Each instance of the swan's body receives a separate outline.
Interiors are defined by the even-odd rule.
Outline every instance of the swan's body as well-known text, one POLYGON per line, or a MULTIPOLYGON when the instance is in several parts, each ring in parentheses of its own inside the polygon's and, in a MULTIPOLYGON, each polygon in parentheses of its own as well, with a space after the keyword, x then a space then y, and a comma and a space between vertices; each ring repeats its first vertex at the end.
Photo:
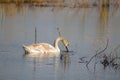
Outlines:
POLYGON ((58 37, 54 42, 54 46, 51 45, 47 43, 40 43, 34 44, 27 46, 23 45, 24 51, 25 49, 25 53, 32 56, 43 55, 59 55, 60 54, 60 50, 58 46, 59 41, 62 41, 65 46, 67 47, 69 43, 68 42, 65 38, 61 37, 58 37))

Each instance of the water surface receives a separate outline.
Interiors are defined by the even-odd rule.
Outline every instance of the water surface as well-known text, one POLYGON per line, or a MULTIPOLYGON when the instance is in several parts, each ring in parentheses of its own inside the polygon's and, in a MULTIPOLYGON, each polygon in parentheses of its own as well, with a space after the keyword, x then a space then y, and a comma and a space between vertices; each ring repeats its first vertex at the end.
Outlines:
MULTIPOLYGON (((120 10, 112 7, 108 9, 109 8, 101 8, 101 9, 96 7, 92 8, 67 8, 69 7, 61 8, 48 7, 44 8, 36 7, 26 5, 22 6, 17 6, 12 4, 8 6, 4 4, 0 4, 0 59, 0 79, 3 80, 58 80, 119 80, 120 76, 120 74, 119 70, 115 70, 111 68, 107 67, 105 70, 103 67, 104 66, 99 63, 97 64, 95 72, 94 71, 94 66, 91 61, 89 67, 89 71, 87 68, 85 64, 86 63, 79 63, 79 58, 83 57, 85 56, 88 61, 96 52, 94 51, 104 49, 105 46, 107 42, 107 39, 109 39, 109 44, 107 49, 104 53, 109 53, 112 51, 114 51, 117 46, 120 45, 120 36, 119 38, 120 32, 119 22, 120 20, 120 10), (70 52, 68 52, 69 55, 67 59, 60 60, 59 58, 34 58, 24 57, 24 51, 22 47, 23 44, 28 45, 33 44, 35 41, 35 26, 37 30, 37 42, 47 42, 51 44, 53 44, 54 39, 55 39, 59 36, 59 32, 57 30, 58 27, 60 31, 62 36, 63 36, 69 40, 70 44, 69 48, 70 52)), ((119 46, 115 52, 115 54, 119 55, 120 51, 119 46)), ((59 45, 61 50, 66 51, 61 43, 59 45)), ((64 52, 60 53, 64 54, 64 52)))

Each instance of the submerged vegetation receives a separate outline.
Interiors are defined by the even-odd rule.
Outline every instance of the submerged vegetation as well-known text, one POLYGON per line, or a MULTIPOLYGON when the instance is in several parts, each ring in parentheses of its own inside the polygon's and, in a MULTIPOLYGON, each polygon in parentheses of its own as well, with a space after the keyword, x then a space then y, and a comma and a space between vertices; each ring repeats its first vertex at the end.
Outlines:
POLYGON ((119 6, 120 4, 120 0, 93 0, 95 1, 89 0, 72 0, 74 1, 70 0, 0 0, 0 3, 16 3, 14 4, 28 3, 35 5, 33 6, 37 6, 48 7, 53 6, 68 7, 87 7, 96 6, 109 7, 111 5, 115 5, 119 6))
POLYGON ((79 63, 85 63, 87 68, 89 69, 90 62, 91 63, 93 63, 94 67, 93 65, 94 69, 94 72, 96 68, 96 66, 98 63, 103 65, 103 67, 104 69, 108 67, 111 68, 116 69, 114 70, 118 70, 119 69, 120 71, 120 56, 119 55, 120 51, 119 53, 120 47, 120 45, 117 46, 114 50, 109 53, 108 53, 105 51, 109 48, 108 47, 109 40, 107 40, 107 43, 104 49, 102 50, 97 50, 95 54, 91 57, 90 58, 89 60, 86 60, 87 57, 82 57, 78 59, 80 60, 79 63))

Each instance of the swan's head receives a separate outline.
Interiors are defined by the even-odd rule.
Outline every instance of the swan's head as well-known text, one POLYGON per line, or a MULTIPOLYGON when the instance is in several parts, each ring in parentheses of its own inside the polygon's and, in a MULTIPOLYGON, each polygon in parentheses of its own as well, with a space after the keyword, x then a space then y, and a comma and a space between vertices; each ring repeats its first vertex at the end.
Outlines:
POLYGON ((68 40, 64 38, 62 41, 65 47, 66 47, 67 53, 69 50, 68 51, 69 41, 68 40))

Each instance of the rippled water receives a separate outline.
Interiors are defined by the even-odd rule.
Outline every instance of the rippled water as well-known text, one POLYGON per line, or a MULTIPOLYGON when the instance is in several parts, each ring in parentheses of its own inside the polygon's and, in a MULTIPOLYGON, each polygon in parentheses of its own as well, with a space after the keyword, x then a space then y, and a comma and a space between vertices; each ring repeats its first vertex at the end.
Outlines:
MULTIPOLYGON (((49 7, 43 8, 30 6, 26 5, 22 6, 17 6, 12 4, 8 6, 9 5, 5 5, 1 4, 0 7, 0 62, 0 80, 119 80, 120 76, 120 70, 115 70, 112 68, 107 67, 105 70, 103 67, 99 62, 96 66, 95 72, 94 69, 94 65, 91 65, 95 62, 94 61, 90 63, 89 67, 89 71, 87 68, 85 64, 86 63, 79 63, 79 58, 84 57, 88 60, 95 54, 97 50, 103 50, 107 42, 107 38, 109 41, 108 47, 105 53, 109 53, 113 51, 114 51, 115 54, 120 55, 120 51, 119 47, 120 43, 120 36, 119 38, 120 32, 119 22, 120 20, 120 9, 114 8, 89 8, 57 8, 49 7), (59 58, 35 58, 25 57, 24 55, 24 51, 22 47, 23 44, 28 45, 29 45, 35 42, 35 26, 37 30, 37 42, 47 42, 51 44, 53 44, 54 39, 56 39, 59 35, 57 28, 59 28, 61 35, 65 37, 69 40, 70 44, 69 48, 70 52, 66 53, 64 52, 60 52, 63 54, 68 54, 67 58, 63 58, 61 61, 59 58)), ((61 43, 59 45, 61 50, 65 52, 65 50, 61 43)))

